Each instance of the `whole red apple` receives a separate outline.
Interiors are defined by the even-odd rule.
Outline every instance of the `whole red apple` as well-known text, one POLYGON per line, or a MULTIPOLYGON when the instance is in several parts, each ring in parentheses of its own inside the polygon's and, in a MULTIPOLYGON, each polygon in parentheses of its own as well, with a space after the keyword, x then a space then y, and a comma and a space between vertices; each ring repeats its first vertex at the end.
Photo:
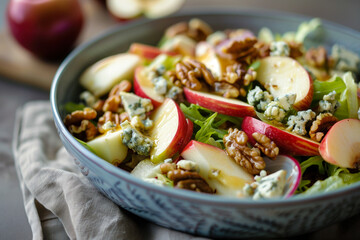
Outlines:
POLYGON ((81 7, 77 0, 10 0, 7 7, 7 20, 11 33, 18 43, 35 55, 41 58, 49 60, 57 60, 66 56, 72 49, 83 25, 84 19, 81 7))

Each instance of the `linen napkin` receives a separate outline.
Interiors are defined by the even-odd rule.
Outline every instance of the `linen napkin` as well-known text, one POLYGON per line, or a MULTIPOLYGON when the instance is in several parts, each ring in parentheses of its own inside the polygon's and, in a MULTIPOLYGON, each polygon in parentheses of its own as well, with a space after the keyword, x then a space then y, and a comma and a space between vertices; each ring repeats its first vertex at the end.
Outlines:
POLYGON ((58 136, 53 120, 49 101, 37 101, 28 103, 22 108, 18 110, 15 126, 13 148, 15 163, 23 195, 25 209, 33 234, 33 239, 126 239, 130 240, 145 239, 200 239, 190 235, 166 229, 147 222, 123 210, 104 196, 82 175, 73 161, 73 158, 64 148, 58 136))

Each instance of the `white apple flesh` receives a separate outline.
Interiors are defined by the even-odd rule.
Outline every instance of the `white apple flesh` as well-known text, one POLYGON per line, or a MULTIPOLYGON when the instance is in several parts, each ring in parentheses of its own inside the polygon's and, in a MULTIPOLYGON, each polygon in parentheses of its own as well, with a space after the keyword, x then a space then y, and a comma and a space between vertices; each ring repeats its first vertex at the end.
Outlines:
POLYGON ((260 66, 257 72, 257 80, 275 97, 279 97, 291 93, 295 93, 296 97, 294 105, 294 108, 298 110, 304 110, 308 109, 311 103, 313 95, 313 82, 309 74, 305 69, 300 63, 293 59, 288 57, 274 56, 270 56, 260 60, 260 66))
POLYGON ((253 132, 258 132, 265 135, 273 141, 279 148, 281 153, 299 156, 310 156, 319 155, 318 149, 320 144, 312 140, 276 127, 251 117, 244 117, 241 128, 248 135, 250 144, 255 144, 255 141, 252 136, 253 132))
POLYGON ((150 153, 150 158, 152 162, 157 163, 161 162, 167 158, 172 157, 175 153, 179 152, 184 140, 186 133, 187 127, 187 123, 184 115, 179 106, 173 100, 168 98, 164 102, 161 106, 154 110, 150 117, 153 121, 154 126, 150 132, 150 136, 154 141, 154 146, 150 153))
POLYGON ((94 95, 97 97, 99 97, 105 94, 111 90, 111 88, 121 81, 126 79, 130 81, 133 77, 135 68, 141 64, 141 59, 138 55, 129 53, 122 53, 105 58, 95 63, 86 69, 80 77, 80 84, 94 95))
POLYGON ((332 127, 327 133, 321 143, 319 149, 321 155, 324 160, 330 163, 341 167, 348 168, 355 168, 360 169, 360 120, 354 119, 345 119, 335 123, 332 127))
POLYGON ((128 152, 128 148, 122 143, 121 131, 119 130, 114 131, 110 130, 103 134, 88 142, 87 141, 87 145, 91 147, 92 150, 94 150, 95 154, 105 160, 114 165, 119 165, 126 157, 128 152))
POLYGON ((193 123, 190 119, 186 118, 187 126, 186 132, 183 143, 180 149, 181 152, 185 147, 191 140, 193 132, 193 123))
POLYGON ((161 95, 156 92, 154 86, 152 82, 147 75, 144 66, 140 66, 136 68, 134 78, 134 90, 135 94, 141 97, 150 99, 153 105, 156 107, 160 106, 164 101, 165 100, 164 96, 161 95))
POLYGON ((204 64, 211 72, 216 79, 220 79, 226 71, 226 67, 229 65, 234 63, 234 61, 219 57, 214 48, 210 43, 206 42, 201 42, 197 44, 195 52, 196 58, 196 59, 204 64))
POLYGON ((199 173, 202 178, 204 178, 211 188, 215 190, 218 195, 231 196, 236 197, 240 195, 245 184, 253 182, 253 176, 247 172, 225 153, 222 149, 203 143, 192 140, 188 144, 184 149, 181 154, 184 159, 196 162, 199 166, 200 171, 199 173))
POLYGON ((184 87, 184 93, 186 98, 188 102, 195 104, 219 113, 231 116, 239 117, 252 116, 256 116, 255 110, 253 106, 239 100, 226 98, 212 94, 203 92, 195 91, 184 87))

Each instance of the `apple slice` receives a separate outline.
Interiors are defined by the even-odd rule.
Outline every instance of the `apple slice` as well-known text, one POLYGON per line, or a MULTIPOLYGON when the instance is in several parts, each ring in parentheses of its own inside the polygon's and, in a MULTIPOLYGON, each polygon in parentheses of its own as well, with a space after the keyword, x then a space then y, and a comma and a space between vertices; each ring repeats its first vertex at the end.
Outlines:
POLYGON ((186 134, 187 124, 184 114, 174 100, 167 98, 163 104, 154 111, 150 117, 153 120, 154 126, 150 133, 150 137, 154 140, 154 146, 150 153, 150 158, 152 162, 157 163, 161 162, 167 158, 172 157, 175 153, 179 152, 183 142, 186 134))
POLYGON ((311 103, 313 95, 313 82, 309 74, 301 64, 292 58, 280 56, 270 56, 260 60, 260 66, 257 72, 257 80, 275 97, 279 97, 289 93, 296 93, 296 99, 294 104, 294 108, 298 110, 304 110, 308 109, 311 103))
POLYGON ((319 155, 318 149, 320 144, 312 140, 276 127, 251 117, 244 117, 241 128, 248 135, 250 143, 254 145, 255 141, 252 137, 253 132, 258 132, 266 136, 276 143, 282 153, 293 155, 304 156, 310 156, 319 155))
POLYGON ((355 168, 360 169, 360 120, 354 119, 345 119, 335 123, 325 136, 320 145, 319 149, 320 153, 324 160, 330 163, 341 167, 348 168, 355 168))
POLYGON ((105 133, 88 142, 87 143, 87 144, 95 153, 98 156, 112 164, 117 166, 118 165, 126 158, 128 152, 128 148, 122 143, 121 131, 119 130, 114 131, 110 130, 105 133))
POLYGON ((130 47, 128 52, 131 53, 136 54, 141 57, 144 58, 149 59, 153 59, 157 57, 158 55, 162 54, 166 54, 172 56, 178 55, 177 54, 177 53, 169 51, 162 50, 156 47, 148 45, 137 43, 132 43, 130 47))
POLYGON ((135 94, 141 97, 150 99, 152 103, 155 107, 159 106, 164 102, 165 98, 164 96, 160 95, 156 92, 153 84, 146 74, 146 71, 144 71, 145 67, 141 66, 140 66, 136 68, 134 78, 134 90, 135 94))
POLYGON ((86 69, 80 77, 80 84, 94 95, 97 97, 99 97, 109 92, 111 88, 121 81, 125 79, 130 80, 133 78, 135 68, 140 65, 141 59, 138 55, 129 53, 122 53, 105 58, 95 63, 86 69))
POLYGON ((150 18, 156 18, 165 16, 170 14, 180 9, 184 1, 185 0, 153 0, 149 1, 137 0, 107 0, 106 5, 109 12, 117 19, 121 20, 132 19, 137 17, 143 14, 150 18))
POLYGON ((188 102, 195 104, 219 113, 231 116, 239 117, 252 116, 256 116, 255 110, 253 106, 239 100, 226 98, 212 94, 203 92, 195 91, 184 87, 184 93, 186 98, 188 102))
POLYGON ((185 147, 191 140, 193 133, 193 123, 190 119, 186 118, 187 126, 186 134, 185 135, 182 146, 181 145, 180 151, 182 151, 185 147))
POLYGON ((219 57, 214 48, 210 43, 206 42, 201 42, 197 44, 195 52, 196 56, 196 59, 204 64, 210 70, 214 77, 214 78, 218 79, 222 77, 223 73, 227 72, 226 71, 226 67, 229 65, 234 63, 235 62, 228 59, 222 58, 219 57))
POLYGON ((208 144, 203 143, 192 140, 187 145, 182 152, 181 155, 184 159, 196 162, 199 166, 200 171, 199 174, 204 178, 211 188, 216 190, 217 194, 228 196, 237 196, 242 190, 245 184, 253 182, 253 176, 247 172, 232 159, 221 149, 208 144))

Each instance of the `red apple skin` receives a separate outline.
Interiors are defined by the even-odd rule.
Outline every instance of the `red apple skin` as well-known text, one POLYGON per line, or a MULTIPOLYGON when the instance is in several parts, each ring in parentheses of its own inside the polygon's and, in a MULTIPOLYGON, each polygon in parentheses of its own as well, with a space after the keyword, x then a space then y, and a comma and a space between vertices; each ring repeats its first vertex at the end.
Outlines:
MULTIPOLYGON (((175 108, 176 107, 178 115, 178 127, 176 132, 173 138, 166 149, 161 155, 160 158, 163 160, 167 159, 165 158, 173 157, 176 153, 180 152, 182 146, 187 132, 187 129, 188 125, 184 114, 181 110, 178 104, 173 100, 169 98, 167 98, 164 102, 163 104, 167 104, 168 101, 172 101, 172 102, 175 108)), ((151 119, 155 119, 152 116, 151 119)), ((151 114, 154 115, 154 112, 151 114)), ((156 162, 158 161, 154 161, 152 162, 156 162)))
POLYGON ((147 88, 143 86, 146 85, 151 86, 152 84, 150 80, 149 79, 145 79, 146 77, 147 76, 143 76, 142 71, 143 73, 144 67, 140 66, 135 69, 134 80, 134 93, 139 96, 145 98, 150 99, 154 107, 158 107, 159 106, 163 103, 164 99, 163 97, 159 95, 155 92, 154 88, 147 89, 147 88), (156 95, 156 100, 154 96, 154 95, 156 95))
POLYGON ((360 120, 356 119, 344 119, 334 124, 331 128, 327 133, 324 138, 321 142, 319 147, 319 151, 323 159, 331 164, 346 168, 355 168, 360 169, 360 137, 359 133, 360 125, 360 120), (335 152, 334 150, 334 140, 338 148, 335 152), (350 137, 352 141, 347 141, 350 137), (355 135, 348 136, 353 133, 355 135))
POLYGON ((193 132, 193 123, 190 119, 186 118, 187 126, 187 128, 183 143, 181 148, 180 149, 180 153, 184 148, 191 140, 193 132))
POLYGON ((149 59, 151 60, 155 58, 159 55, 162 54, 166 54, 172 56, 178 55, 177 54, 177 53, 166 51, 164 51, 156 47, 138 43, 132 43, 129 49, 129 52, 132 53, 136 54, 144 58, 149 59))
MULTIPOLYGON (((184 93, 186 98, 188 102, 195 104, 219 113, 231 116, 240 117, 251 116, 255 116, 256 114, 254 107, 248 104, 238 100, 239 104, 228 102, 226 98, 223 98, 217 99, 207 96, 200 92, 191 90, 187 88, 184 88, 184 93)), ((215 96, 218 97, 220 96, 215 96)))
POLYGON ((82 28, 84 19, 81 7, 77 0, 10 0, 7 9, 7 21, 12 34, 19 44, 36 56, 48 60, 59 60, 66 56, 71 51, 82 28))
POLYGON ((268 124, 257 119, 250 117, 244 117, 241 128, 247 134, 249 138, 249 142, 253 145, 256 143, 252 136, 253 132, 258 132, 265 135, 273 141, 279 148, 281 153, 293 155, 298 156, 312 156, 319 155, 318 149, 320 144, 307 138, 297 135, 268 124))

